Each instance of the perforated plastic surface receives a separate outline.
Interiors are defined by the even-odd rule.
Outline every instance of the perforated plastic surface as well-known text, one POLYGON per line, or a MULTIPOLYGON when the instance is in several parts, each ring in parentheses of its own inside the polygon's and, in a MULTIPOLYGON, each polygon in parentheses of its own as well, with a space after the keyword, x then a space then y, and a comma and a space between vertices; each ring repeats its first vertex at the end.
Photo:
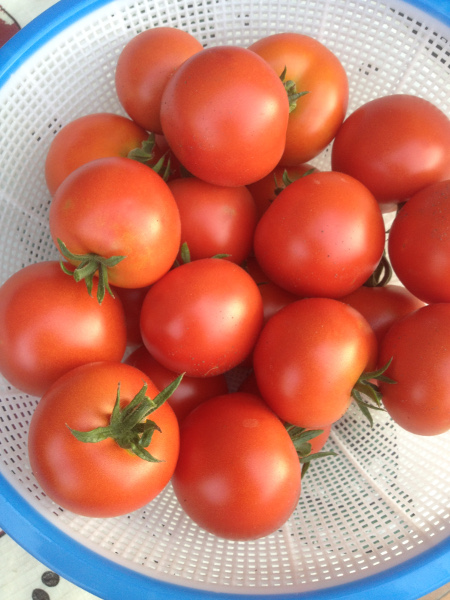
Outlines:
MULTIPOLYGON (((77 555, 77 548, 65 544, 70 539, 95 552, 91 558, 101 577, 69 571, 62 574, 104 598, 139 598, 159 597, 153 579, 186 587, 164 589, 169 598, 192 594, 197 590, 238 594, 306 595, 321 591, 329 597, 367 598, 367 588, 390 584, 396 598, 412 600, 450 580, 450 437, 419 438, 399 429, 386 415, 378 414, 372 431, 352 409, 334 428, 326 448, 336 450, 338 457, 314 464, 305 480, 299 506, 285 527, 275 534, 254 542, 235 542, 219 539, 201 530, 181 511, 170 486, 147 507, 127 516, 107 520, 78 517, 52 503, 40 489, 31 473, 27 456, 27 429, 37 398, 25 396, 0 379, 0 494, 3 498, 0 524, 28 549, 46 562, 58 563, 58 546, 77 555), (118 570, 114 581, 101 570, 103 559, 118 570), (135 573, 139 579, 133 595, 125 595, 135 573), (55 543, 55 530, 65 534, 55 543), (431 560, 433 567, 423 570, 431 560)), ((411 5, 394 0, 330 0, 326 2, 305 0, 209 0, 193 3, 189 0, 128 0, 63 3, 36 21, 8 52, 19 59, 0 67, 0 198, 1 248, 0 283, 21 267, 34 262, 58 257, 49 235, 47 221, 50 198, 43 177, 45 153, 55 133, 70 120, 87 113, 107 110, 122 113, 114 91, 114 66, 126 41, 145 28, 167 24, 188 30, 206 46, 227 43, 246 46, 262 36, 279 31, 298 31, 317 37, 339 56, 350 79, 350 110, 377 96, 398 92, 413 93, 429 99, 450 116, 450 29, 445 23, 411 5)), ((321 169, 329 168, 329 149, 312 162, 321 169)), ((9 53, 0 55, 7 62, 9 53)))

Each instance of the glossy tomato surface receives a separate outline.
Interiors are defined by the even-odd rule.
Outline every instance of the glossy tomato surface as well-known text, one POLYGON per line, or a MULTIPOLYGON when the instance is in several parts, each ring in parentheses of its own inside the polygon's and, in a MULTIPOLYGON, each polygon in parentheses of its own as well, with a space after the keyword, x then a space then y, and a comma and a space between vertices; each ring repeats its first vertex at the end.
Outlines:
POLYGON ((295 82, 296 92, 308 92, 297 100, 295 109, 290 113, 286 139, 286 146, 280 161, 283 165, 297 166, 314 158, 332 141, 344 119, 348 103, 349 89, 346 71, 337 56, 327 47, 318 40, 309 36, 295 32, 281 32, 264 37, 252 44, 249 48, 267 61, 279 76, 286 70, 285 81, 295 82))
POLYGON ((154 432, 147 449, 159 462, 149 462, 135 455, 110 438, 94 443, 88 443, 78 440, 70 430, 89 431, 95 428, 108 426, 120 383, 120 405, 125 408, 147 382, 147 397, 153 399, 160 392, 144 373, 128 365, 109 361, 85 364, 67 373, 53 384, 40 400, 33 414, 29 429, 28 446, 32 470, 42 488, 54 502, 78 514, 93 517, 112 517, 128 513, 142 507, 158 495, 170 480, 178 458, 179 444, 179 431, 177 419, 170 406, 165 403, 148 416, 160 429, 154 432))
POLYGON ((332 169, 350 174, 368 187, 380 203, 384 213, 394 209, 397 203, 406 200, 421 189, 437 181, 450 178, 450 120, 436 105, 418 96, 406 94, 394 94, 386 96, 379 97, 359 107, 346 119, 336 136, 332 150, 332 169))
POLYGON ((229 539, 244 540, 256 539, 268 535, 283 526, 296 507, 301 492, 301 471, 297 454, 289 436, 282 423, 259 397, 251 394, 237 392, 233 394, 215 397, 203 403, 186 418, 180 429, 180 456, 173 479, 173 488, 182 508, 197 524, 215 535, 229 539))
POLYGON ((171 149, 184 167, 193 175, 211 183, 230 186, 245 185, 262 178, 276 166, 284 151, 289 111, 289 105, 285 89, 279 77, 263 59, 246 48, 225 45, 205 49, 185 61, 170 79, 163 93, 161 109, 161 120, 163 132, 171 149))
POLYGON ((263 308, 261 296, 256 283, 245 270, 232 262, 217 258, 195 260, 175 268, 153 285, 145 298, 141 315, 141 331, 144 344, 152 356, 162 364, 175 372, 195 376, 214 376, 225 372, 241 363, 250 353, 260 332, 263 320, 263 308))
POLYGON ((392 362, 385 374, 397 382, 391 385, 380 383, 384 406, 395 422, 407 431, 419 435, 437 435, 450 430, 450 396, 448 392, 450 381, 450 303, 440 303, 425 306, 397 321, 386 334, 380 348, 380 360, 386 362, 392 358, 392 362))
POLYGON ((353 308, 335 299, 323 298, 307 298, 291 303, 274 315, 265 325, 259 337, 253 353, 253 364, 257 384, 262 396, 267 403, 282 420, 300 427, 316 429, 333 423, 343 416, 350 405, 352 389, 369 364, 373 364, 376 359, 377 345, 375 334, 363 316, 353 308))
POLYGON ((385 239, 385 227, 381 211, 375 199, 366 187, 354 178, 344 174, 332 172, 316 172, 290 183, 275 199, 258 223, 255 233, 254 250, 258 263, 271 280, 285 289, 296 295, 338 298, 352 292, 365 282, 379 263, 384 249, 385 239))
POLYGON ((83 283, 78 283, 62 271, 59 261, 46 261, 26 266, 15 273, 0 287, 0 371, 8 381, 22 391, 34 395, 41 395, 53 382, 67 371, 86 362, 105 360, 121 361, 126 345, 126 328, 124 312, 121 301, 107 295, 100 306, 95 296, 96 286, 94 282, 93 296, 89 295, 83 283))

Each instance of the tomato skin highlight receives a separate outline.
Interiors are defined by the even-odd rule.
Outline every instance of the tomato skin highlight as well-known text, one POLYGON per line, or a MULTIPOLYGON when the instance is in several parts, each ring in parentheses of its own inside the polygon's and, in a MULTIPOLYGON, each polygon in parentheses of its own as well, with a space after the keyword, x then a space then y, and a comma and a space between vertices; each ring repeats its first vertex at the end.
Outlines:
MULTIPOLYGON (((213 377, 190 377, 186 374, 177 388, 167 401, 175 413, 179 423, 198 405, 209 398, 227 393, 228 389, 227 382, 224 374, 213 377)), ((156 361, 150 354, 144 346, 140 346, 127 358, 126 363, 144 372, 155 384, 160 389, 164 389, 179 375, 168 369, 156 361)))
POLYGON ((450 179, 426 187, 410 198, 397 214, 391 226, 388 243, 388 253, 394 272, 409 291, 426 303, 450 303, 450 179))
POLYGON ((312 429, 319 429, 333 423, 342 417, 350 405, 352 388, 365 370, 376 362, 377 346, 375 334, 365 319, 358 311, 338 300, 326 298, 306 298, 289 304, 273 316, 265 325, 259 337, 253 352, 253 365, 257 384, 263 398, 272 409, 282 420, 297 426, 312 429))
POLYGON ((229 539, 242 540, 257 539, 274 532, 285 523, 296 507, 301 491, 301 471, 298 457, 293 444, 282 423, 257 395, 237 392, 207 400, 187 416, 180 429, 180 457, 172 480, 174 491, 183 509, 197 524, 215 535, 229 539))
POLYGON ((164 90, 161 107, 161 120, 163 132, 174 154, 190 173, 206 182, 227 186, 245 185, 262 178, 278 164, 284 149, 289 112, 289 104, 284 86, 278 76, 264 60, 249 50, 236 46, 220 46, 207 48, 188 59, 177 69, 164 90))
POLYGON ((141 332, 144 345, 156 360, 173 371, 195 377, 207 377, 221 374, 240 364, 250 353, 255 343, 263 323, 263 308, 261 296, 256 283, 242 268, 232 262, 217 258, 195 260, 177 267, 168 273, 151 287, 144 301, 141 314, 141 332))
POLYGON ((387 361, 392 357, 392 362, 385 374, 397 383, 391 385, 380 383, 384 406, 392 418, 399 426, 413 434, 427 436, 443 434, 450 429, 450 396, 448 392, 450 381, 449 363, 450 359, 450 303, 439 303, 425 306, 395 322, 385 336, 380 348, 380 361, 387 361))
POLYGON ((417 96, 405 94, 395 94, 387 96, 379 97, 359 107, 343 123, 334 140, 332 150, 332 169, 349 174, 358 179, 371 190, 386 213, 395 210, 397 204, 406 200, 421 189, 435 182, 450 178, 450 120, 439 108, 428 101, 417 96))
POLYGON ((285 188, 272 203, 257 224, 254 239, 254 252, 259 265, 272 281, 297 296, 306 296, 338 298, 350 293, 362 285, 372 273, 382 257, 385 241, 385 227, 381 211, 373 195, 357 180, 347 175, 333 172, 316 172, 297 180, 285 188))
POLYGON ((343 121, 347 110, 349 91, 347 74, 341 62, 331 50, 314 38, 294 32, 283 32, 263 37, 248 47, 268 62, 279 76, 286 67, 285 81, 295 81, 297 92, 309 92, 297 100, 297 107, 290 113, 286 139, 286 145, 280 163, 286 166, 295 166, 313 159, 332 141, 343 121))
POLYGON ((93 297, 89 296, 83 283, 79 284, 63 272, 58 261, 46 261, 26 266, 15 273, 0 287, 0 348, 0 371, 10 383, 26 393, 39 396, 58 378, 66 372, 86 362, 102 360, 121 361, 126 347, 126 328, 124 312, 120 300, 106 296, 101 306, 95 297, 96 284, 94 282, 93 297))
POLYGON ((50 232, 56 246, 58 237, 73 254, 93 253, 106 258, 113 256, 125 256, 123 260, 108 270, 109 283, 118 287, 137 288, 151 285, 171 268, 177 255, 180 243, 180 221, 178 209, 172 194, 163 179, 147 166, 128 158, 114 157, 97 159, 78 168, 65 179, 58 189, 51 203, 49 216, 50 232))
POLYGON ((45 163, 45 175, 47 186, 52 196, 65 178, 78 167, 86 163, 99 158, 118 156, 126 157, 130 151, 141 146, 142 142, 148 138, 148 132, 130 119, 113 113, 95 113, 82 116, 66 124, 56 135, 52 141, 48 150, 45 163))
POLYGON ((203 49, 202 45, 194 36, 183 30, 172 27, 156 27, 144 31, 133 37, 124 47, 119 56, 115 72, 115 84, 117 95, 122 106, 130 117, 137 123, 148 131, 160 134, 162 130, 160 118, 160 109, 162 94, 167 83, 181 64, 190 57, 203 49))
POLYGON ((142 507, 158 495, 169 481, 175 468, 179 450, 179 431, 177 419, 167 402, 151 414, 149 418, 159 425, 161 432, 155 430, 149 448, 154 457, 163 462, 150 463, 122 448, 111 438, 95 443, 87 443, 77 440, 69 428, 84 431, 108 425, 115 401, 119 382, 120 386, 121 405, 127 405, 147 381, 147 397, 154 398, 160 392, 142 372, 128 365, 108 361, 85 364, 65 374, 48 389, 37 405, 30 424, 28 442, 31 467, 40 485, 52 500, 75 513, 91 517, 112 517, 128 513, 142 507))

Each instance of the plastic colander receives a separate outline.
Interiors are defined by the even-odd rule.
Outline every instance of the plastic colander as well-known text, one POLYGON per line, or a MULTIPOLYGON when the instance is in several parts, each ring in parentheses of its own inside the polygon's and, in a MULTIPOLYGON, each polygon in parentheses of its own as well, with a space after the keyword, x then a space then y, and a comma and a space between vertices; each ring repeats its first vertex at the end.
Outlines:
MULTIPOLYGON (((198 527, 182 511, 169 486, 146 507, 123 517, 108 519, 83 518, 59 507, 42 492, 30 469, 27 453, 27 430, 37 399, 24 394, 0 379, 0 525, 31 554, 73 582, 106 600, 143 600, 167 598, 276 598, 374 600, 414 600, 450 581, 450 436, 418 437, 398 428, 384 412, 376 415, 373 431, 352 408, 334 427, 326 448, 336 450, 337 457, 316 462, 305 477, 301 498, 295 513, 277 533, 253 542, 237 542, 217 538, 198 527)), ((44 180, 44 160, 50 143, 61 126, 83 114, 102 111, 122 113, 114 89, 114 68, 120 51, 130 38, 146 28, 168 25, 188 30, 206 46, 221 44, 248 45, 260 37, 279 31, 297 31, 316 37, 334 51, 347 70, 350 83, 350 112, 369 99, 392 93, 411 93, 427 98, 450 116, 450 9, 448 1, 407 3, 396 0, 62 0, 28 25, 0 50, 0 192, 1 248, 0 283, 29 263, 59 258, 50 238, 47 221, 50 199, 44 180)), ((329 169, 329 149, 312 162, 320 169, 329 169)))

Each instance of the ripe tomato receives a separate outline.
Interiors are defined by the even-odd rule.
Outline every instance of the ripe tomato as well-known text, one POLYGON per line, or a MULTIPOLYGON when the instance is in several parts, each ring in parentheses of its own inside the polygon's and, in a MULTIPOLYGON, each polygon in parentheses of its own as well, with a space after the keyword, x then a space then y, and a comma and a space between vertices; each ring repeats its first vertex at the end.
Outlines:
MULTIPOLYGON (((164 180, 150 168, 131 159, 114 157, 98 159, 80 167, 67 178, 58 189, 52 201, 49 214, 50 232, 56 245, 59 238, 72 254, 81 256, 92 253, 100 257, 120 256, 124 258, 118 264, 107 269, 109 282, 118 287, 138 288, 150 285, 171 268, 177 255, 180 244, 180 221, 178 209, 172 194, 164 180)), ((79 258, 68 261, 77 264, 81 262, 79 258)))
POLYGON ((391 226, 388 242, 388 253, 394 271, 400 280, 411 293, 427 303, 450 302, 450 179, 426 187, 412 196, 397 214, 391 226))
POLYGON ((183 30, 171 27, 156 27, 140 33, 127 42, 119 56, 115 73, 115 83, 117 95, 121 104, 127 113, 132 119, 146 130, 156 133, 162 133, 160 118, 160 109, 162 93, 167 83, 179 66, 188 58, 203 49, 202 45, 194 36, 183 30))
POLYGON ((297 180, 286 187, 277 197, 259 221, 255 231, 254 250, 256 258, 262 269, 274 283, 299 296, 319 296, 336 298, 350 293, 364 283, 376 267, 383 253, 385 241, 384 221, 379 207, 374 197, 362 184, 352 177, 336 172, 317 172, 297 180))
POLYGON ((418 435, 437 435, 450 430, 450 396, 448 392, 450 384, 450 303, 440 303, 425 306, 405 316, 393 324, 385 336, 380 348, 380 360, 387 362, 392 356, 392 362, 385 374, 396 382, 392 385, 380 383, 384 406, 394 421, 404 429, 418 435))
POLYGON ((263 214, 281 191, 285 188, 288 183, 300 178, 309 172, 318 170, 307 162, 301 165, 290 167, 286 167, 278 164, 270 173, 258 181, 248 185, 247 187, 252 195, 256 205, 259 220, 263 214))
POLYGON ((52 196, 65 178, 78 167, 96 158, 119 156, 126 157, 130 151, 141 146, 142 142, 148 138, 148 133, 133 121, 125 117, 111 113, 94 113, 80 117, 68 123, 56 134, 49 147, 45 162, 45 175, 47 186, 52 196))
POLYGON ((347 296, 340 298, 341 301, 348 304, 360 312, 366 319, 372 328, 377 337, 379 346, 383 338, 387 331, 394 322, 405 315, 425 305, 423 302, 414 296, 406 289, 400 285, 388 284, 388 285, 377 287, 370 287, 362 286, 347 296))
POLYGON ((174 372, 196 377, 212 376, 224 373, 240 363, 250 354, 261 328, 263 319, 262 299, 256 283, 242 268, 232 262, 217 258, 208 258, 186 263, 169 272, 151 287, 144 301, 141 314, 141 331, 144 345, 156 360, 174 372))
POLYGON ((40 395, 59 377, 67 371, 86 362, 101 360, 122 360, 126 345, 126 332, 124 312, 120 301, 108 296, 102 305, 86 293, 85 289, 64 273, 57 261, 47 261, 26 266, 15 273, 0 287, 0 371, 8 381, 19 389, 32 395, 40 395))
POLYGON ((407 94, 395 94, 377 98, 361 106, 348 117, 339 130, 334 141, 332 151, 332 169, 350 174, 367 186, 377 199, 385 212, 395 209, 397 203, 406 200, 422 188, 437 181, 450 178, 450 120, 441 110, 425 99, 407 94))
POLYGON ((347 110, 349 90, 346 72, 336 55, 319 41, 311 37, 293 32, 284 32, 263 37, 248 47, 267 61, 279 76, 286 70, 285 80, 295 83, 297 92, 308 92, 297 100, 297 107, 290 113, 286 139, 286 146, 280 162, 284 165, 294 166, 310 160, 316 156, 332 141, 344 119, 347 110))
POLYGON ((286 430, 281 422, 258 396, 237 392, 208 399, 187 416, 180 429, 180 457, 172 480, 174 491, 183 509, 199 525, 215 535, 230 539, 243 540, 256 539, 273 533, 285 523, 296 507, 301 491, 301 472, 296 451, 286 430))
POLYGON ((208 258, 221 254, 226 254, 228 260, 240 264, 250 254, 253 244, 253 236, 257 220, 256 206, 251 194, 245 186, 230 187, 211 184, 194 177, 174 179, 168 184, 177 204, 180 213, 181 227, 181 244, 186 243, 189 249, 190 259, 208 258))
POLYGON ((275 313, 288 304, 299 299, 299 296, 291 293, 272 282, 265 274, 253 256, 247 258, 244 266, 246 270, 255 281, 261 294, 263 303, 264 323, 275 313))
POLYGON ((161 120, 163 132, 173 152, 185 168, 196 177, 218 185, 232 186, 245 185, 262 178, 278 164, 284 150, 289 111, 289 105, 285 89, 279 77, 265 61, 254 53, 244 48, 226 45, 207 48, 186 60, 177 70, 168 83, 163 93, 161 108, 161 120))
POLYGON ((144 373, 128 365, 109 361, 85 364, 65 374, 50 387, 39 402, 31 419, 28 438, 28 448, 32 471, 45 493, 59 505, 78 514, 93 517, 112 517, 128 513, 142 507, 159 494, 169 481, 175 468, 179 450, 179 428, 174 412, 166 402, 148 416, 157 426, 150 440, 143 446, 158 462, 145 460, 132 452, 127 440, 117 441, 111 437, 92 443, 81 441, 74 436, 70 429, 86 432, 99 427, 105 428, 109 426, 117 395, 120 394, 120 407, 124 409, 147 383, 146 393, 148 409, 159 391, 144 373))
POLYGON ((277 313, 265 324, 253 351, 253 363, 256 380, 262 396, 267 403, 281 419, 291 424, 310 429, 322 428, 340 419, 350 406, 352 389, 369 364, 373 364, 376 360, 377 346, 375 335, 364 317, 354 309, 338 300, 325 298, 307 298, 291 303, 277 313))
MULTIPOLYGON (((207 399, 215 396, 224 394, 228 392, 228 387, 225 375, 221 374, 214 377, 190 377, 186 374, 177 388, 167 401, 174 411, 177 417, 179 423, 198 405, 207 399)), ((168 369, 156 361, 150 354, 144 346, 140 346, 126 359, 126 363, 144 372, 155 384, 160 389, 164 389, 179 375, 168 369)))
POLYGON ((143 302, 150 286, 139 288, 122 288, 111 286, 114 297, 118 297, 122 303, 124 311, 127 335, 127 345, 135 345, 143 343, 140 330, 140 315, 143 302))

